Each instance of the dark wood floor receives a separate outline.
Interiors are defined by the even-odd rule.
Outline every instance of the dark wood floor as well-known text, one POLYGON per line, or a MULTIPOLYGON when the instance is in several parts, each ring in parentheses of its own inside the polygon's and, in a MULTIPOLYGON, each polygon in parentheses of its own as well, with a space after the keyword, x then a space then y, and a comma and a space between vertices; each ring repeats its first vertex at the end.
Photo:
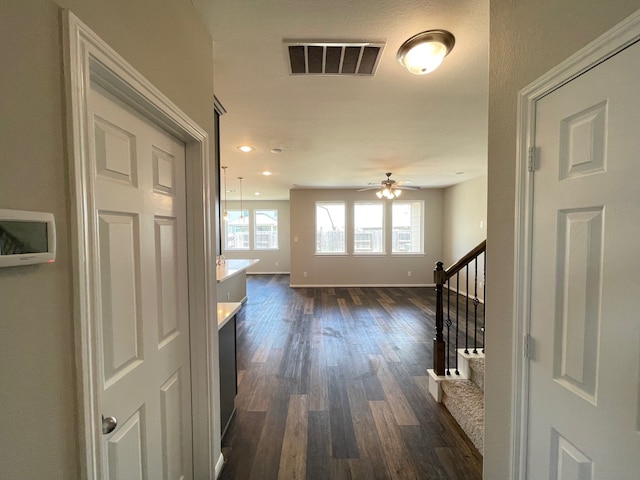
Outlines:
POLYGON ((320 288, 290 289, 287 275, 253 275, 248 277, 248 299, 238 316, 238 349, 239 391, 236 400, 236 414, 223 441, 226 463, 221 479, 261 480, 398 479, 481 479, 482 458, 446 410, 429 396, 426 370, 431 364, 435 295, 431 288, 320 288))

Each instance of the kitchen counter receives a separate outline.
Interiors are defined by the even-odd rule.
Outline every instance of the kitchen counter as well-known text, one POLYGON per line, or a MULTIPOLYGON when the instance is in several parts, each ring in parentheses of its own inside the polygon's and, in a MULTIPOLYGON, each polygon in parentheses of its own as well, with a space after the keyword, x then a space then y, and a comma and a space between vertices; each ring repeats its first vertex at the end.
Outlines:
POLYGON ((242 306, 241 302, 217 302, 217 311, 218 331, 239 311, 242 306))
POLYGON ((244 272, 259 261, 258 259, 226 259, 224 263, 216 265, 216 278, 218 283, 224 282, 234 275, 244 272))
POLYGON ((217 292, 217 298, 218 302, 239 302, 244 303, 246 300, 246 270, 260 261, 257 259, 226 259, 225 262, 216 266, 217 292))

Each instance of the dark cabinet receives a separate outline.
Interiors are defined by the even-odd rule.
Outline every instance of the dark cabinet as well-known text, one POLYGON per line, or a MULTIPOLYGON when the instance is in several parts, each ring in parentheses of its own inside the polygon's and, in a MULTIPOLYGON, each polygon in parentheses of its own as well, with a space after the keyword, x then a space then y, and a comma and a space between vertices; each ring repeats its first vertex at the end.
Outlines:
POLYGON ((219 355, 220 377, 220 408, 222 436, 224 436, 235 410, 235 399, 237 392, 236 340, 236 315, 234 314, 219 330, 219 355))

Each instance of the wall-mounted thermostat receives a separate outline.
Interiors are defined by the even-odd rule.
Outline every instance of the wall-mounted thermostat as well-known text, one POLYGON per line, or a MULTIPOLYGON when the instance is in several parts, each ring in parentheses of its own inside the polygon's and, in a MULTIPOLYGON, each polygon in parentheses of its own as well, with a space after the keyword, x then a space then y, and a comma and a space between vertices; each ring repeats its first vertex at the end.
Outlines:
POLYGON ((55 221, 52 213, 0 209, 0 267, 4 267, 55 262, 56 244, 55 221))

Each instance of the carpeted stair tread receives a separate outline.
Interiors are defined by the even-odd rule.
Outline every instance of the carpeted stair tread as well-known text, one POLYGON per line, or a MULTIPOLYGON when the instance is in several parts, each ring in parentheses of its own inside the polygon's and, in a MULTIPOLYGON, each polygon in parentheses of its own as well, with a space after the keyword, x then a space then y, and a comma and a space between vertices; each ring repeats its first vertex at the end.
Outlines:
POLYGON ((442 382, 443 398, 443 403, 479 451, 483 454, 484 414, 484 395, 482 390, 471 380, 447 380, 442 382))
POLYGON ((468 359, 469 367, 471 372, 470 379, 484 392, 484 357, 476 357, 468 359))

